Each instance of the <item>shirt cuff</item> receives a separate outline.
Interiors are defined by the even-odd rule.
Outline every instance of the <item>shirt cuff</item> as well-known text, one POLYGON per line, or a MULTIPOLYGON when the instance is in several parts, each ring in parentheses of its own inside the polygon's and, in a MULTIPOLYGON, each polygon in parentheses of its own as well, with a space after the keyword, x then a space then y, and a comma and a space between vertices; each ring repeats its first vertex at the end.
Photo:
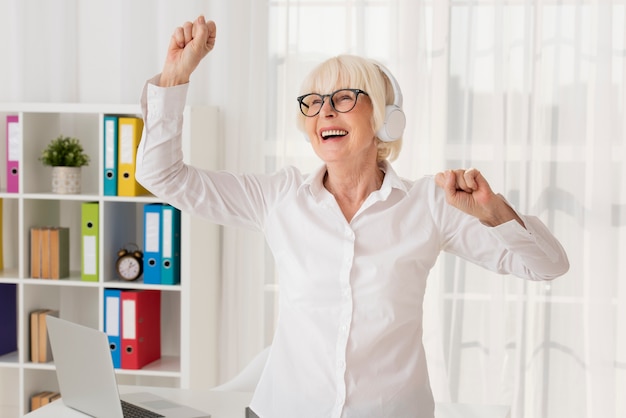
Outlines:
POLYGON ((155 118, 175 118, 180 116, 184 110, 189 83, 187 83, 172 87, 162 87, 158 85, 160 78, 160 73, 147 81, 144 87, 141 100, 143 116, 145 120, 155 118))

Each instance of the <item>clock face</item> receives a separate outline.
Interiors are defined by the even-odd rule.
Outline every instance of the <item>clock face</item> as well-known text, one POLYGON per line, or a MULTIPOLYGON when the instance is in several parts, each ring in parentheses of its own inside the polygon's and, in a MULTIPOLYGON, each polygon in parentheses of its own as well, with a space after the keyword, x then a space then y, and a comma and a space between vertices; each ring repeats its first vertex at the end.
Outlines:
POLYGON ((138 278, 141 274, 142 270, 142 266, 139 260, 131 255, 127 255, 120 258, 117 263, 117 269, 120 277, 126 280, 134 280, 138 278))

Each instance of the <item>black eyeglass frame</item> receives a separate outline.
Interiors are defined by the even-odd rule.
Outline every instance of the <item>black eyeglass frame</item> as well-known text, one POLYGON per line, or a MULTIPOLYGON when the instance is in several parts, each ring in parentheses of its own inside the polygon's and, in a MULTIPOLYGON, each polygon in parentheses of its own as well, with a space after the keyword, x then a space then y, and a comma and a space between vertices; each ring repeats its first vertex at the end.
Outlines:
POLYGON ((354 109, 356 105, 358 98, 359 94, 363 94, 369 96, 367 92, 361 89, 351 88, 342 88, 344 89, 339 89, 329 94, 324 95, 316 93, 310 93, 297 97, 301 113, 306 117, 312 117, 317 116, 320 112, 324 104, 325 99, 327 96, 330 100, 331 107, 338 113, 347 113, 354 109), (349 110, 341 111, 336 108, 334 103, 333 96, 337 93, 342 91, 350 91, 355 94, 355 98, 353 106, 349 110), (322 101, 319 110, 315 114, 309 115, 304 112, 303 107, 304 106, 308 108, 309 106, 302 102, 306 97, 314 95, 320 97, 322 101))

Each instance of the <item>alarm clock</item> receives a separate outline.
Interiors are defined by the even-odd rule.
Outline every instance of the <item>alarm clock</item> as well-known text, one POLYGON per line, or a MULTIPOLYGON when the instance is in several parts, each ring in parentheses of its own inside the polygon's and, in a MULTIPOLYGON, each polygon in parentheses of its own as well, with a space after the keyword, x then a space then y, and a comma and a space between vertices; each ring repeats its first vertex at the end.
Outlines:
POLYGON ((143 254, 139 249, 131 250, 123 248, 117 252, 118 257, 116 263, 116 271, 118 276, 125 281, 133 281, 139 278, 143 272, 143 254))

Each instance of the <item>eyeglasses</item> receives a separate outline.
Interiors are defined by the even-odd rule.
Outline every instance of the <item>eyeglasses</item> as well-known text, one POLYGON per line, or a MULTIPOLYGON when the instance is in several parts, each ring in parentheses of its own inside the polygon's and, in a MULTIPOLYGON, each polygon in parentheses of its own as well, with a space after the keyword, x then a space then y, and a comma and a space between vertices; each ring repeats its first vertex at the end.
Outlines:
POLYGON ((326 97, 330 97, 330 104, 335 111, 342 113, 346 113, 352 110, 356 105, 357 99, 359 94, 369 95, 366 92, 360 89, 341 89, 326 95, 322 95, 315 93, 311 93, 297 97, 302 114, 308 117, 316 116, 321 111, 326 97))

